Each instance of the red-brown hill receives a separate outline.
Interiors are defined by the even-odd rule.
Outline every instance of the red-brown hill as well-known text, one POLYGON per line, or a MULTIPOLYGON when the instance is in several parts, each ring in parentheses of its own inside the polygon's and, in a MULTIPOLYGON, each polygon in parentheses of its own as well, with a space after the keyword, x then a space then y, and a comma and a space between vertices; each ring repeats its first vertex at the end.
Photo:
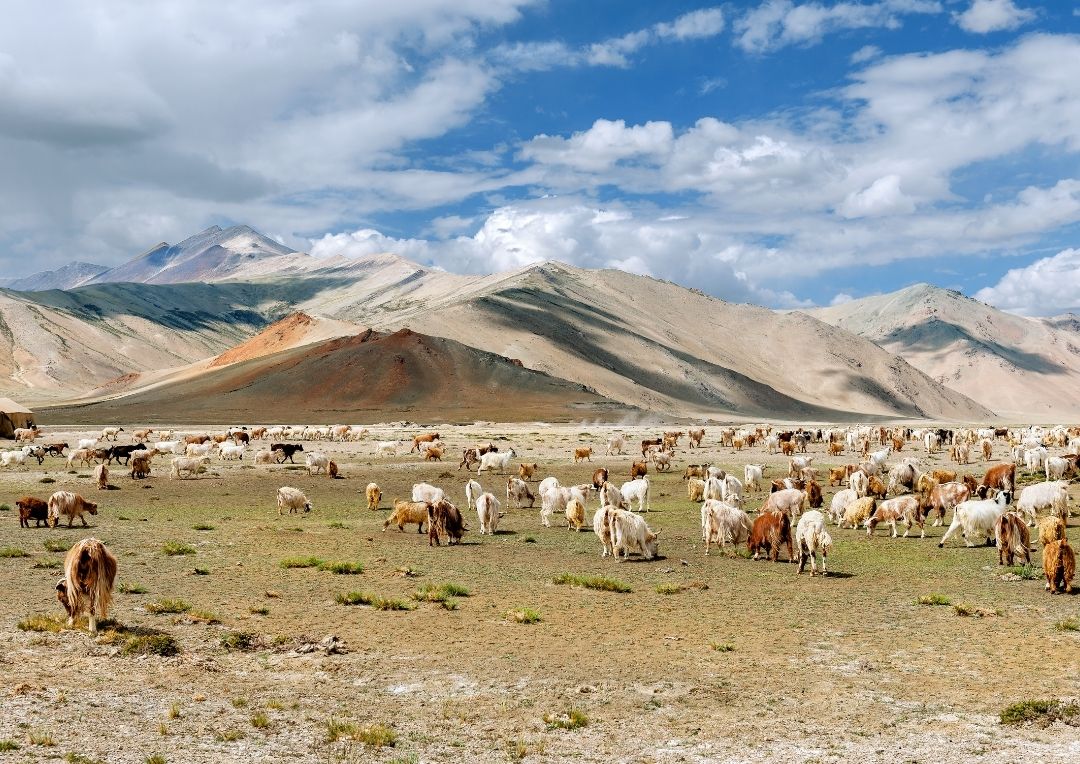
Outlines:
POLYGON ((577 384, 519 366, 510 359, 448 339, 424 335, 405 329, 387 335, 368 330, 359 334, 295 348, 216 369, 190 379, 103 401, 47 409, 42 418, 50 423, 116 421, 159 423, 256 422, 342 422, 363 423, 404 419, 420 421, 555 421, 623 417, 636 410, 605 398, 577 384))

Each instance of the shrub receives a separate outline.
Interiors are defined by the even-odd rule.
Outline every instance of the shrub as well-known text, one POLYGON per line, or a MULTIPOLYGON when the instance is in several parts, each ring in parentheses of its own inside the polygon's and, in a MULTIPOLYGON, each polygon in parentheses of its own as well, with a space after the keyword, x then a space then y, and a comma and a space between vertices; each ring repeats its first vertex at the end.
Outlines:
POLYGON ((397 737, 392 728, 384 724, 378 723, 362 727, 353 737, 367 746, 373 748, 392 747, 396 745, 397 737))
POLYGON ((126 656, 145 655, 155 655, 163 657, 169 657, 178 654, 180 650, 175 638, 168 634, 162 633, 150 633, 148 634, 136 634, 127 638, 121 649, 121 654, 126 656))
POLYGON ((45 476, 38 481, 43 484, 51 484, 57 481, 53 478, 45 476))
POLYGON ((587 715, 579 709, 571 708, 567 713, 561 714, 550 713, 545 715, 543 719, 550 729, 561 729, 574 730, 587 726, 589 721, 587 715))
POLYGON ((13 547, 4 547, 0 549, 0 558, 23 558, 31 556, 27 552, 19 548, 13 547))
POLYGON ((244 732, 238 729, 233 729, 231 730, 226 730, 217 732, 216 735, 219 740, 225 742, 234 742, 243 739, 245 736, 244 732))
POLYGON ((35 569, 58 569, 62 567, 62 560, 51 558, 47 558, 36 561, 32 566, 35 569))
POLYGON ((48 539, 43 542, 43 546, 45 550, 53 553, 66 552, 70 545, 64 541, 53 539, 48 539))
POLYGON ((28 737, 31 744, 36 746, 49 747, 55 746, 55 742, 50 733, 44 732, 31 732, 28 737))
POLYGON ((252 606, 249 608, 249 612, 254 615, 259 615, 264 616, 269 615, 270 611, 269 607, 263 606, 252 606))
POLYGON ((629 585, 614 579, 596 576, 584 576, 568 574, 562 574, 555 577, 552 582, 558 585, 566 585, 582 587, 595 590, 623 593, 628 593, 633 590, 629 585))
POLYGON ((118 586, 118 592, 125 594, 144 594, 148 593, 148 589, 140 584, 124 582, 118 586))
POLYGON ((657 594, 670 595, 677 594, 685 591, 685 587, 683 585, 679 584, 666 583, 657 585, 656 590, 657 594))
POLYGON ((262 712, 258 712, 251 717, 251 725, 257 729, 267 729, 270 725, 270 721, 268 716, 262 712))
POLYGON ((426 584, 417 589, 412 596, 416 601, 441 603, 445 609, 453 610, 458 607, 451 597, 469 597, 469 590, 459 585, 449 583, 438 586, 431 584, 426 584))
POLYGON ((191 605, 185 601, 180 599, 170 599, 166 598, 153 602, 149 603, 145 606, 147 611, 152 614, 177 614, 184 613, 191 609, 191 605))
POLYGON ((527 607, 520 607, 507 613, 507 619, 520 624, 535 624, 542 620, 541 614, 537 610, 527 607))
POLYGON ((10 752, 14 751, 19 750, 20 746, 14 741, 9 739, 0 739, 0 752, 10 752))
POLYGON ((711 647, 714 651, 724 653, 731 652, 735 651, 735 645, 731 643, 712 643, 711 647))
POLYGON ((916 602, 921 605, 934 606, 946 606, 951 604, 950 600, 943 595, 939 594, 921 595, 916 602))
POLYGON ((1058 622, 1055 624, 1055 628, 1061 631, 1080 631, 1080 620, 1073 618, 1069 618, 1058 622))
POLYGON ((1080 705, 1075 702, 1068 703, 1058 700, 1025 700, 1013 704, 1000 711, 1000 720, 1002 724, 1011 725, 1035 724, 1041 727, 1046 727, 1059 720, 1072 726, 1080 726, 1080 705))
POLYGON ((255 635, 249 632, 237 631, 233 631, 227 633, 222 636, 220 642, 223 647, 229 650, 242 651, 248 651, 254 649, 257 645, 257 639, 255 635))
POLYGON ((299 557, 287 558, 281 561, 280 566, 285 569, 302 568, 316 568, 324 564, 324 561, 316 557, 299 557))
POLYGON ((215 526, 209 524, 201 523, 193 526, 193 529, 197 531, 210 531, 215 530, 215 526))
POLYGON ((1021 566, 1012 566, 1005 568, 1005 572, 1018 576, 1025 580, 1044 580, 1044 575, 1043 570, 1041 565, 1034 565, 1029 563, 1021 566))
POLYGON ((165 543, 162 548, 165 555, 170 556, 195 555, 196 551, 194 547, 188 544, 181 542, 171 541, 165 543))
POLYGON ((167 764, 164 756, 160 754, 153 754, 145 759, 145 764, 167 764))

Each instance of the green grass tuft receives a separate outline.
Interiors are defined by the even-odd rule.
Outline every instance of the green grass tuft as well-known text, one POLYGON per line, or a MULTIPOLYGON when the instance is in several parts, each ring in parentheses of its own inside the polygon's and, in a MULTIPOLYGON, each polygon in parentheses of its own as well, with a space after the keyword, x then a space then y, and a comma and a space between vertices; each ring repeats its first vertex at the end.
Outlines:
POLYGON ((1025 580, 1044 580, 1044 575, 1043 570, 1041 565, 1034 565, 1030 563, 1020 566, 1011 566, 1004 569, 1006 573, 1010 573, 1016 575, 1025 580))
POLYGON ((354 563, 348 562, 321 562, 318 566, 320 570, 330 572, 339 575, 355 575, 362 574, 364 570, 363 565, 358 562, 354 563))
POLYGON ((125 594, 146 594, 149 590, 141 584, 124 582, 118 586, 118 592, 125 594))
POLYGON ((946 606, 951 604, 951 600, 943 595, 939 594, 922 595, 917 599, 917 604, 931 606, 946 606))
POLYGON ((1066 631, 1075 632, 1080 631, 1080 621, 1076 618, 1069 618, 1060 621, 1055 624, 1055 628, 1060 631, 1066 631))
POLYGON ((280 566, 285 569, 306 568, 317 568, 324 564, 324 561, 314 556, 308 557, 298 557, 286 558, 280 562, 280 566))
POLYGON ((195 555, 196 549, 192 546, 182 542, 171 541, 165 543, 162 548, 163 553, 168 556, 195 555))
POLYGON ((567 574, 561 574, 553 578, 553 582, 557 585, 567 585, 587 588, 593 590, 626 593, 632 592, 632 588, 627 584, 614 579, 596 576, 586 576, 567 574))
POLYGON ((559 729, 574 730, 582 728, 588 725, 589 721, 587 715, 582 711, 572 707, 568 712, 561 714, 550 713, 545 715, 543 719, 550 729, 559 729))
POLYGON ((714 651, 723 653, 734 652, 736 648, 733 643, 712 643, 711 647, 714 651))
POLYGON ((66 626, 64 621, 53 615, 35 614, 26 617, 17 623, 17 628, 23 631, 42 632, 57 633, 63 630, 66 626))
POLYGON ((257 639, 255 635, 249 632, 237 631, 225 633, 221 638, 220 643, 225 649, 236 651, 249 651, 255 649, 257 645, 257 639))
POLYGON ((145 606, 147 611, 152 614, 178 614, 187 612, 191 609, 191 605, 184 600, 167 598, 149 603, 145 606))
POLYGON ((54 558, 47 558, 36 561, 32 566, 33 569, 58 569, 62 567, 62 561, 54 558))
POLYGON ((20 746, 15 741, 8 739, 0 739, 0 752, 10 752, 14 751, 19 750, 20 746))
POLYGON ((666 583, 664 584, 660 584, 656 586, 656 593, 664 595, 670 595, 682 593, 686 589, 682 584, 666 583))
POLYGON ((66 552, 70 546, 67 542, 60 540, 52 539, 48 539, 43 542, 43 546, 45 550, 53 553, 66 552))
POLYGON ((170 657, 178 654, 180 649, 174 637, 164 633, 155 633, 151 634, 136 634, 127 638, 121 649, 121 654, 126 656, 149 655, 156 655, 162 657, 170 657))
POLYGON ((262 712, 257 712, 250 719, 252 726, 258 729, 266 729, 270 727, 270 721, 268 716, 262 712))
POLYGON ((215 530, 215 526, 209 524, 201 523, 192 526, 194 530, 199 531, 211 531, 215 530))
POLYGON ((4 547, 0 549, 0 558, 23 558, 31 556, 27 552, 19 548, 13 547, 4 547))

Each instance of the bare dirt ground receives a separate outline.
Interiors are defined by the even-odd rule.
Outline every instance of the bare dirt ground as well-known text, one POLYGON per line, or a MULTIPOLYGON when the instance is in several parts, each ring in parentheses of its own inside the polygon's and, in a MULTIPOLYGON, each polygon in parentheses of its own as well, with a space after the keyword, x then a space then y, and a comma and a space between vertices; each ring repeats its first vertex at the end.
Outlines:
MULTIPOLYGON (((1066 762, 1080 756, 1080 728, 1064 726, 1013 728, 998 723, 1000 709, 1019 700, 1080 697, 1080 633, 1056 626, 1080 615, 1080 596, 1048 596, 1039 580, 1003 580, 993 548, 936 547, 944 527, 907 539, 836 529, 829 578, 797 576, 792 566, 702 553, 698 505, 688 502, 680 476, 686 463, 707 461, 740 472, 746 462, 770 464, 766 477, 786 473, 786 459, 719 448, 712 429, 700 454, 681 449, 671 473, 653 475, 650 527, 661 528, 661 560, 602 560, 594 534, 540 526, 538 510, 506 508, 496 537, 479 537, 475 513, 465 511, 464 470, 455 470, 460 447, 489 438, 567 484, 587 482, 595 465, 609 466, 617 484, 629 478, 630 455, 573 464, 571 447, 589 444, 601 455, 611 427, 495 425, 440 429, 451 447, 443 464, 422 463, 416 456, 374 457, 374 440, 410 435, 419 429, 374 428, 366 442, 304 444, 330 453, 347 479, 334 481, 285 466, 251 467, 215 460, 211 472, 193 480, 171 480, 160 457, 150 480, 132 481, 117 467, 111 480, 120 490, 96 491, 86 468, 70 475, 60 460, 0 472, 0 501, 71 488, 102 504, 89 529, 19 529, 15 511, 0 512, 0 549, 25 551, 29 556, 0 558, 7 594, 0 605, 0 740, 19 746, 0 761, 143 762, 158 754, 166 762, 355 762, 557 761, 700 762, 713 761, 1066 762), (85 630, 23 631, 16 625, 33 614, 62 615, 53 593, 63 549, 89 534, 104 540, 120 561, 112 628, 96 641, 85 630), (426 535, 381 529, 392 500, 422 479, 445 488, 464 513, 471 529, 461 546, 429 548, 426 535), (174 657, 124 655, 124 636, 139 628, 172 635, 180 649, 174 657), (308 515, 278 517, 274 495, 281 484, 302 488, 315 505, 308 515), (554 585, 561 573, 612 577, 632 587, 628 594, 554 585), (467 588, 454 610, 411 599, 417 587, 449 583, 467 588), (340 605, 334 597, 352 590, 409 602, 411 611, 340 605), (280 565, 288 557, 363 563, 358 576, 280 565), (918 606, 917 597, 933 593, 986 611, 986 617, 961 617, 950 607, 918 606), (561 729, 544 721, 575 709, 588 718, 579 729, 561 729), (381 511, 368 512, 361 492, 372 479, 384 489, 381 511), (186 614, 152 614, 147 608, 164 599, 180 599, 192 607, 186 614), (525 606, 538 611, 539 623, 515 624, 505 614, 525 606), (307 649, 329 634, 345 643, 342 654, 307 649), (395 744, 373 747, 370 725, 387 725, 395 744), (224 646, 239 633, 253 635, 248 650, 224 646), (166 542, 189 544, 194 554, 168 556, 166 542), (669 583, 687 587, 671 595, 656 590, 669 583)), ((506 476, 484 476, 482 485, 504 500, 506 476)), ((819 444, 810 448, 824 466, 847 461, 825 457, 819 444)), ((74 432, 49 431, 44 440, 75 438, 74 432)), ((630 444, 655 431, 625 430, 630 444)), ((946 462, 917 452, 926 467, 946 462)), ((1075 519, 1068 536, 1080 547, 1075 519)))

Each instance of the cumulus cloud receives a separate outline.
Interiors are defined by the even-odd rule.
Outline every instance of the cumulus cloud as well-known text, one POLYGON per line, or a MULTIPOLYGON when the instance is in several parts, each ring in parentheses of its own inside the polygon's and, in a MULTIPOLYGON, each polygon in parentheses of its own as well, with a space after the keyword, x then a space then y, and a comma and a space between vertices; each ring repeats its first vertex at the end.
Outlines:
POLYGON ((882 54, 882 49, 875 45, 866 45, 853 53, 850 58, 851 63, 856 64, 860 64, 878 57, 882 54))
POLYGON ((900 177, 893 174, 877 179, 867 188, 850 193, 838 208, 838 213, 845 218, 851 218, 901 214, 913 212, 915 208, 915 202, 903 193, 900 187, 900 177))
POLYGON ((1050 257, 1042 258, 1023 268, 1009 270, 996 285, 982 289, 975 295, 979 299, 1008 311, 1031 316, 1045 316, 1080 311, 1080 249, 1066 249, 1050 257))
POLYGON ((970 6, 965 12, 953 14, 955 21, 964 30, 972 33, 983 34, 998 31, 1014 29, 1034 19, 1037 14, 1032 10, 1017 7, 1012 0, 973 0, 970 6))
POLYGON ((443 240, 390 238, 373 229, 326 235, 311 242, 310 253, 322 257, 341 255, 357 257, 387 252, 397 253, 421 263, 454 272, 487 273, 496 270, 512 270, 550 259, 588 268, 614 268, 674 281, 732 301, 763 303, 783 307, 807 307, 810 303, 785 290, 762 285, 749 275, 745 266, 770 259, 770 251, 739 242, 737 238, 726 234, 704 216, 672 216, 653 211, 633 210, 623 205, 600 207, 586 200, 554 198, 503 206, 492 211, 473 234, 443 240))
POLYGON ((790 45, 803 45, 817 43, 828 33, 861 28, 898 28, 902 25, 901 17, 907 14, 934 14, 942 12, 941 3, 928 0, 882 0, 878 2, 839 2, 831 5, 815 2, 797 4, 791 0, 768 0, 740 17, 734 24, 737 46, 748 52, 763 53, 790 45))

